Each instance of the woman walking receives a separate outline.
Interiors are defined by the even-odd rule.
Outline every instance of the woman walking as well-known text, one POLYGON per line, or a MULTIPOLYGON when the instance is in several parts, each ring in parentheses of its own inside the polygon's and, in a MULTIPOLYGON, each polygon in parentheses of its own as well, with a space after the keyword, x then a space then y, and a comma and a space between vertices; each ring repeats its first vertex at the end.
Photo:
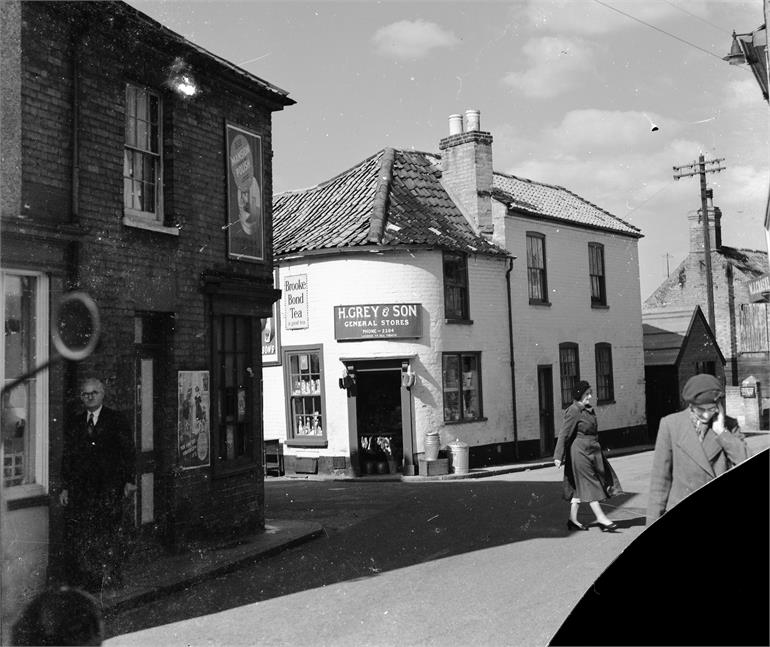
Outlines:
POLYGON ((571 503, 567 527, 571 530, 589 530, 587 526, 580 523, 577 517, 580 502, 588 502, 596 518, 596 522, 603 532, 614 532, 618 527, 604 513, 599 502, 622 492, 617 476, 604 455, 598 439, 598 428, 596 414, 590 403, 592 392, 589 382, 581 381, 573 389, 573 403, 565 410, 564 421, 557 443, 554 455, 554 462, 557 468, 564 464, 563 497, 571 503))

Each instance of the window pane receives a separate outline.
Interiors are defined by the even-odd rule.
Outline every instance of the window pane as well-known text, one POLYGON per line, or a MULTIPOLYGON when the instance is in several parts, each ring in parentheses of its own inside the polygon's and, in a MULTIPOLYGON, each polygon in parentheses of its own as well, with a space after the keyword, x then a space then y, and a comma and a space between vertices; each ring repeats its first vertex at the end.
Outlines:
POLYGON ((461 419, 460 388, 460 364, 458 355, 443 355, 443 362, 442 379, 444 395, 444 420, 449 421, 457 421, 461 419))
MULTIPOLYGON (((2 396, 2 434, 4 450, 3 479, 7 487, 35 482, 35 468, 34 464, 38 423, 36 419, 37 397, 37 381, 33 376, 2 396)), ((5 346, 4 380, 6 384, 23 375, 37 364, 36 352, 37 328, 36 298, 37 282, 36 277, 4 274, 5 346)))
POLYGON ((560 372, 562 399, 563 406, 568 406, 572 401, 572 391, 578 380, 579 371, 576 345, 560 346, 560 372))
POLYGON ((545 262, 544 237, 536 235, 527 235, 527 258, 529 299, 535 301, 546 301, 545 269, 545 262))
POLYGON ((474 419, 480 417, 479 380, 477 363, 477 356, 466 356, 462 357, 462 372, 463 416, 464 419, 474 419))

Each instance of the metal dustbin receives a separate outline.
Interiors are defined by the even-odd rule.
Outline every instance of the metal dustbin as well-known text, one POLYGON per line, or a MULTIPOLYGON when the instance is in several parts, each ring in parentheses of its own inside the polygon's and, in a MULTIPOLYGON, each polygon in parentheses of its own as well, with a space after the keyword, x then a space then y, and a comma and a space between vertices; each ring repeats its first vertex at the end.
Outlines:
POLYGON ((451 473, 460 474, 467 474, 469 471, 469 445, 461 440, 457 439, 448 445, 450 462, 450 469, 451 473))

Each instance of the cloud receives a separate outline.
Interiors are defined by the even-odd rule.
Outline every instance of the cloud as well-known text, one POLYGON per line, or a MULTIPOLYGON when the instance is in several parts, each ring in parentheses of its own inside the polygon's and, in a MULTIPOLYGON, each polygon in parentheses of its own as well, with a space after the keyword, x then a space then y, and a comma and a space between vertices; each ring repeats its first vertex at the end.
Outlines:
POLYGON ((594 56, 591 46, 581 41, 572 39, 551 37, 543 37, 528 41, 522 49, 530 67, 522 72, 512 72, 503 78, 503 84, 520 91, 525 97, 543 99, 555 97, 581 84, 586 73, 594 69, 594 56))
POLYGON ((427 55, 434 49, 454 46, 460 41, 453 33, 444 29, 435 23, 422 20, 413 21, 401 21, 388 25, 377 30, 372 39, 379 54, 404 60, 422 58, 427 55))
POLYGON ((726 85, 724 96, 724 105, 728 108, 739 108, 752 106, 762 100, 762 93, 753 75, 745 74, 746 78, 730 80, 726 85))

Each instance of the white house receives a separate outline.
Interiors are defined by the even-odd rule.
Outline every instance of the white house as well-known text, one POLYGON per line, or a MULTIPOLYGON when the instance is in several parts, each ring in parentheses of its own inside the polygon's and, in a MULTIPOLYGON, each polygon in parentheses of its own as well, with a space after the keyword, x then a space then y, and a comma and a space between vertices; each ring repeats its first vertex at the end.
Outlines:
POLYGON ((644 370, 637 253, 639 230, 564 189, 492 171, 492 135, 479 129, 479 112, 468 111, 465 129, 460 115, 450 116, 450 135, 440 141, 441 154, 385 149, 326 182, 313 188, 281 194, 274 198, 274 243, 278 287, 283 293, 272 320, 265 322, 263 341, 265 438, 283 442, 286 471, 370 473, 388 471, 415 474, 426 433, 438 431, 442 448, 457 439, 469 445, 471 466, 549 454, 571 386, 579 379, 590 380, 597 395, 600 425, 606 444, 632 443, 645 438, 644 370))

